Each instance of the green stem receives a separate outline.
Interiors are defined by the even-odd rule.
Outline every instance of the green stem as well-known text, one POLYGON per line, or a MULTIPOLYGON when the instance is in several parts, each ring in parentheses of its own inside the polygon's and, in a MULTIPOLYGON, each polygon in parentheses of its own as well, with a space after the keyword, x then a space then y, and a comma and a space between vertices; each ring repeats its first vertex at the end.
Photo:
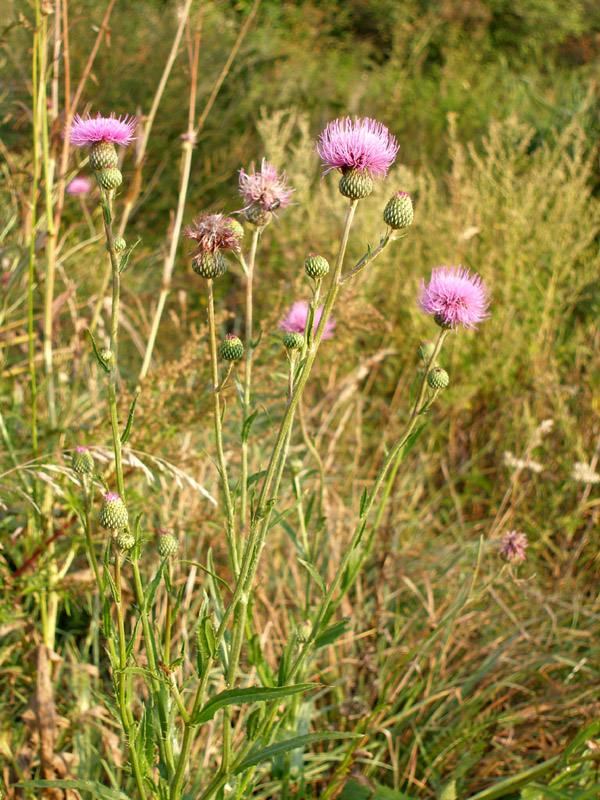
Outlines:
POLYGON ((364 506, 351 541, 346 549, 335 576, 319 608, 311 635, 298 655, 287 677, 290 681, 296 676, 320 629, 321 624, 327 613, 354 551, 362 538, 368 517, 381 486, 389 469, 396 462, 414 430, 419 415, 422 411, 427 388, 427 376, 439 353, 449 331, 441 330, 437 340, 434 351, 424 372, 418 393, 403 433, 399 440, 389 453, 384 462, 364 506))
POLYGON ((216 339, 216 329, 214 311, 213 279, 207 279, 208 307, 208 319, 213 396, 213 404, 215 435, 219 470, 220 470, 226 509, 227 525, 227 539, 232 568, 235 576, 239 573, 239 565, 237 549, 237 542, 235 532, 235 512, 230 490, 224 453, 222 435, 222 423, 220 398, 218 390, 219 386, 218 359, 216 339))
POLYGON ((90 513, 90 498, 87 490, 86 479, 86 475, 81 475, 80 478, 84 502, 85 532, 88 559, 93 572, 98 590, 102 585, 102 581, 93 543, 90 513))
MULTIPOLYGON (((245 356, 243 411, 242 432, 250 413, 252 364, 253 358, 253 279, 257 247, 262 228, 256 227, 253 231, 250 251, 245 273, 246 283, 245 356)), ((240 536, 245 536, 245 532, 247 517, 247 491, 248 469, 248 436, 242 438, 241 492, 240 501, 240 536)))

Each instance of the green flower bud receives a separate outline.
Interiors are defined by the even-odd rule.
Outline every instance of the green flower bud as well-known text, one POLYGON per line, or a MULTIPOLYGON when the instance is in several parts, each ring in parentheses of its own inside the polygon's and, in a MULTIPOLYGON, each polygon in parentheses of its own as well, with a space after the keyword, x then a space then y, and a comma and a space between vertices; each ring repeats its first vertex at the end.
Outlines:
POLYGON ((288 350, 295 350, 300 349, 304 346, 305 338, 303 334, 298 332, 287 332, 283 335, 282 340, 283 346, 288 350))
POLYGON ((391 198, 384 209, 383 216, 384 221, 394 230, 400 230, 408 227, 412 224, 414 217, 413 205, 411 196, 404 192, 400 191, 395 194, 391 198))
POLYGON ((116 539, 116 543, 118 548, 122 551, 127 551, 133 548, 135 544, 135 538, 128 530, 124 530, 119 533, 116 539))
POLYGON ((120 530, 127 527, 128 523, 128 514, 127 509, 122 499, 119 494, 111 492, 105 495, 100 511, 99 520, 102 527, 108 530, 120 530))
POLYGON ((272 214, 266 210, 259 204, 249 206, 247 209, 244 209, 244 217, 249 223, 258 226, 266 226, 271 220, 272 214))
POLYGON ((329 262, 322 256, 315 254, 310 254, 305 261, 305 271, 308 276, 314 279, 320 279, 326 276, 330 269, 329 262))
POLYGON ((360 171, 354 170, 348 170, 342 177, 339 184, 339 190, 342 195, 350 199, 356 200, 366 198, 371 194, 373 187, 373 183, 370 175, 367 170, 360 171))
POLYGON ((96 171, 116 168, 118 163, 118 158, 116 149, 113 143, 104 141, 93 143, 90 150, 89 159, 90 166, 96 171))
POLYGON ((162 529, 157 532, 156 548, 159 555, 162 559, 169 558, 177 554, 179 547, 178 541, 171 531, 166 529, 162 529))
POLYGON ((299 623, 296 629, 296 635, 298 643, 305 643, 310 637, 312 633, 312 627, 311 623, 307 620, 299 623))
POLYGON ((227 263, 223 255, 218 251, 214 252, 203 252, 193 258, 192 265, 192 269, 199 275, 207 279, 214 279, 224 274, 227 269, 227 263))
POLYGON ((245 234, 245 230, 244 228, 237 219, 233 218, 228 218, 226 222, 227 225, 241 241, 245 234))
POLYGON ((115 362, 114 353, 109 348, 104 348, 99 353, 100 357, 106 366, 110 368, 110 369, 114 368, 115 362))
POLYGON ((447 372, 443 369, 439 367, 434 367, 428 374, 428 385, 435 390, 442 390, 448 387, 449 383, 449 377, 447 372))
POLYGON ((119 187, 122 182, 122 173, 116 168, 110 168, 108 169, 103 169, 97 172, 97 178, 100 186, 106 190, 112 190, 119 187))
POLYGON ((73 454, 71 465, 73 470, 78 474, 91 474, 94 470, 94 461, 92 456, 87 447, 83 446, 77 446, 73 454))
MULTIPOLYGON (((127 245, 125 240, 121 237, 114 238, 114 242, 115 252, 119 253, 125 250, 127 245)), ((105 246, 107 251, 110 251, 109 243, 106 241, 105 246)))
POLYGON ((244 347, 242 342, 236 335, 229 333, 226 338, 222 340, 219 346, 219 356, 226 361, 236 361, 242 358, 244 353, 244 347))

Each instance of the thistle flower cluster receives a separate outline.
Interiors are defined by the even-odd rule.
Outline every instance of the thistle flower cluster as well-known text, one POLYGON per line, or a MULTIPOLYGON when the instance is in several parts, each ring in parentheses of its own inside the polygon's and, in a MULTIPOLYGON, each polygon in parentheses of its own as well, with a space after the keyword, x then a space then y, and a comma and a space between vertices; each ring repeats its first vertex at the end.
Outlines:
POLYGON ((260 172, 256 170, 253 162, 251 166, 251 172, 247 173, 243 168, 239 170, 239 190, 244 202, 243 212, 246 219, 253 224, 262 225, 269 223, 271 214, 275 214, 276 210, 285 208, 289 205, 291 196, 294 190, 287 186, 287 177, 285 171, 278 175, 277 168, 263 158, 261 164, 260 172))
POLYGON ((117 118, 113 113, 108 117, 104 117, 99 112, 94 119, 88 114, 85 119, 79 115, 75 115, 67 133, 71 145, 78 147, 89 146, 90 150, 89 158, 90 164, 95 171, 98 183, 105 191, 112 191, 122 184, 122 175, 118 168, 118 158, 115 145, 126 147, 133 141, 137 122, 134 118, 127 116, 117 118))
POLYGON ((505 558, 508 562, 513 562, 518 564, 524 561, 526 557, 526 550, 529 545, 528 539, 525 533, 514 531, 508 531, 503 537, 501 541, 500 555, 505 558))
POLYGON ((421 293, 418 304, 425 313, 433 315, 436 323, 442 328, 455 329, 460 325, 466 328, 475 328, 477 324, 489 317, 489 295, 483 280, 478 274, 471 275, 469 270, 461 266, 434 268, 428 284, 421 280, 421 293))

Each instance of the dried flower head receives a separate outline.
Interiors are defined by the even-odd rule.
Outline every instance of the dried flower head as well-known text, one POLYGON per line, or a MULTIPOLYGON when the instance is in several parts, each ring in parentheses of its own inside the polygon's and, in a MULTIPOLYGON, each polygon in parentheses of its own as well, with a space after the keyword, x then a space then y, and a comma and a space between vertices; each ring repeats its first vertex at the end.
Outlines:
POLYGON ((521 563, 526 558, 526 549, 529 545, 527 537, 525 533, 514 531, 508 531, 503 537, 501 541, 500 555, 510 562, 521 563))
MULTIPOLYGON (((292 306, 284 318, 280 321, 279 325, 280 329, 288 332, 305 333, 309 310, 309 306, 307 301, 297 301, 292 306)), ((322 338, 327 339, 332 338, 336 325, 335 319, 330 316, 325 325, 322 338)), ((315 311, 314 328, 315 332, 321 319, 323 311, 323 305, 315 311)))
POLYGON ((326 169, 324 175, 337 168, 345 172, 352 170, 361 173, 366 170, 370 175, 385 177, 399 150, 399 146, 396 140, 382 123, 370 118, 354 118, 347 117, 335 120, 327 125, 324 131, 320 134, 316 149, 326 169))
POLYGON ((520 470, 527 469, 532 472, 538 474, 542 472, 544 468, 542 464, 535 460, 531 459, 525 459, 517 458, 511 451, 505 451, 503 455, 503 462, 505 466, 511 469, 520 470))
POLYGON ((244 200, 245 210, 253 206, 259 206, 263 212, 273 212, 278 209, 283 209, 289 205, 291 196, 294 190, 286 186, 287 177, 285 171, 279 175, 276 167, 268 162, 263 158, 261 162, 261 169, 257 173, 253 162, 251 166, 251 173, 246 173, 243 168, 239 170, 239 190, 244 200))
POLYGON ((587 462, 575 462, 570 477, 576 481, 585 484, 596 484, 600 482, 600 476, 587 462))
POLYGON ((202 212, 196 217, 191 225, 184 230, 184 236, 197 241, 197 249, 193 255, 199 255, 203 253, 215 253, 220 250, 229 250, 239 252, 241 245, 241 238, 239 230, 232 225, 229 217, 222 213, 212 214, 202 212))
POLYGON ((136 119, 128 116, 116 118, 114 114, 103 118, 99 112, 97 117, 93 118, 88 114, 85 119, 76 114, 68 130, 69 140, 72 146, 88 146, 100 142, 107 142, 127 147, 134 138, 134 134, 137 123, 136 119))
POLYGON ((78 176, 73 179, 67 186, 66 190, 69 194, 76 195, 83 195, 87 194, 91 190, 92 186, 91 182, 87 178, 83 176, 78 176))
POLYGON ((477 274, 471 275, 468 269, 461 266, 446 267, 442 266, 432 270, 430 282, 421 281, 421 295, 418 302, 424 312, 435 316, 436 322, 444 327, 456 329, 460 323, 466 328, 474 328, 479 323, 489 317, 489 295, 483 279, 477 274))

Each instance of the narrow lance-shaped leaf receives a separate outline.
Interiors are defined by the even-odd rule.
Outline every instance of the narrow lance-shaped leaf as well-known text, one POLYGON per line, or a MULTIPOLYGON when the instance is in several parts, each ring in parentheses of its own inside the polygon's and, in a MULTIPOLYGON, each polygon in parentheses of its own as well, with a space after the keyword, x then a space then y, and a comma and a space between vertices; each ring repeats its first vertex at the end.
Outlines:
POLYGON ((264 687, 253 687, 229 690, 220 693, 208 701, 193 721, 194 724, 201 724, 211 720, 218 711, 225 706, 234 704, 238 705, 255 702, 268 702, 308 691, 319 684, 307 683, 272 688, 264 687))
POLYGON ((276 743, 251 754, 238 764, 234 766, 233 773, 238 774, 253 766, 255 766, 274 757, 309 744, 321 741, 336 739, 360 738, 363 734, 359 734, 344 732, 324 732, 306 734, 289 739, 285 741, 276 743))
POLYGON ((134 416, 135 408, 139 397, 142 392, 138 392, 135 396, 132 403, 128 416, 127 422, 124 430, 121 436, 121 444, 124 445, 129 438, 131 432, 134 416))

